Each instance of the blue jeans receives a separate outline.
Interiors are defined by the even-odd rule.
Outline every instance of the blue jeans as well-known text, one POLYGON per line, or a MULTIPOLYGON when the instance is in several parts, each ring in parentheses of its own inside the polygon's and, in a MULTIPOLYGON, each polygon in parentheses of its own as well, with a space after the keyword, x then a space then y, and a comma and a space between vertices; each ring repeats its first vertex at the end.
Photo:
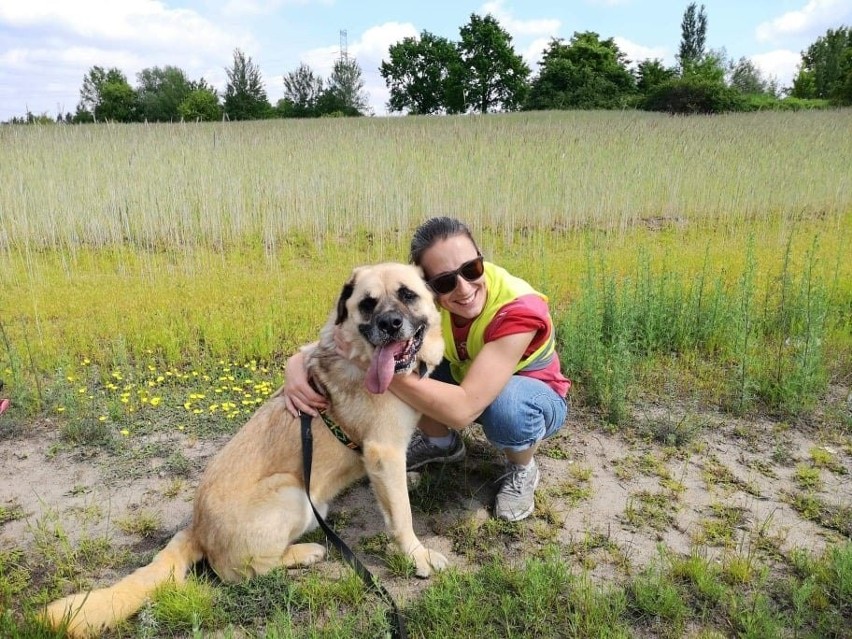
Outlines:
MULTIPOLYGON (((523 451, 558 432, 564 424, 568 410, 567 400, 559 395, 555 391, 542 381, 519 375, 513 375, 495 400, 481 414, 476 421, 482 425, 484 433, 489 442, 499 449, 514 452, 523 451)), ((457 385, 450 372, 449 363, 445 358, 430 376, 434 379, 457 385)))

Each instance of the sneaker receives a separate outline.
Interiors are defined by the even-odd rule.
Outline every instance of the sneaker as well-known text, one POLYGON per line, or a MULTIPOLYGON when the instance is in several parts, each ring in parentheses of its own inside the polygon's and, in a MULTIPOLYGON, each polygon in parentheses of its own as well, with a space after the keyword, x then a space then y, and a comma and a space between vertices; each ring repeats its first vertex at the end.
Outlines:
POLYGON ((529 516, 534 511, 534 492, 540 480, 540 473, 536 462, 533 458, 527 466, 518 465, 511 462, 507 464, 507 472, 502 476, 503 482, 497 494, 495 502, 495 516, 508 521, 519 521, 529 516))
POLYGON ((409 444, 407 451, 407 470, 412 471, 431 463, 453 463, 461 461, 465 457, 466 451, 462 437, 452 430, 453 442, 448 448, 442 448, 431 443, 420 431, 416 431, 409 444))

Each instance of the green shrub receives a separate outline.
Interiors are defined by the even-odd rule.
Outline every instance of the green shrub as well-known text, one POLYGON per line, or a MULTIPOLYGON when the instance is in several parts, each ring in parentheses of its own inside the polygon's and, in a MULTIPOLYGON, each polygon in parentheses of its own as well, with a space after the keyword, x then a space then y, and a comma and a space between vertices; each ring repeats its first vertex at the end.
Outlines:
POLYGON ((697 76, 688 76, 664 82, 651 91, 641 106, 646 110, 667 112, 673 114, 710 114, 744 110, 746 99, 735 90, 720 82, 697 76))
POLYGON ((819 99, 806 99, 791 97, 781 99, 769 94, 752 94, 744 96, 742 110, 751 112, 758 111, 799 111, 806 110, 827 109, 832 107, 830 101, 819 99))

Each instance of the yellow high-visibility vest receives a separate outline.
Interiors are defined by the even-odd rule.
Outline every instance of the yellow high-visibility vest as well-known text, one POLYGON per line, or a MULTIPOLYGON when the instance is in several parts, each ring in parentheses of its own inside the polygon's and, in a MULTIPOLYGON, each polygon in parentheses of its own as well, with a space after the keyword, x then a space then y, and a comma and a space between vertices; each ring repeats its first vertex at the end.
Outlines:
MULTIPOLYGON (((469 369, 473 360, 485 344, 485 331, 500 309, 508 303, 524 295, 535 294, 547 302, 547 296, 537 291, 525 281, 510 274, 504 269, 489 262, 484 262, 484 273, 486 284, 486 302, 480 315, 474 319, 469 329, 466 345, 469 359, 460 360, 453 337, 451 313, 441 307, 442 330, 445 340, 445 358, 449 361, 452 375, 457 382, 461 382, 469 369)), ((550 327, 549 339, 530 355, 519 361, 514 370, 515 373, 525 370, 539 370, 550 364, 555 352, 555 339, 549 315, 546 320, 550 327)))

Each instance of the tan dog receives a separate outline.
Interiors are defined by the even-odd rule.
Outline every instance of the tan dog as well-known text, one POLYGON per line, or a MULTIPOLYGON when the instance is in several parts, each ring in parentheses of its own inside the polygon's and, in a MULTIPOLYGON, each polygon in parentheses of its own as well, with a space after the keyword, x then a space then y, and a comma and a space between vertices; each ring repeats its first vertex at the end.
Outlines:
MULTIPOLYGON (((355 480, 368 475, 391 533, 400 550, 414 560, 417 575, 424 578, 448 565, 445 557, 424 547, 414 533, 406 482, 406 449, 420 414, 387 391, 393 374, 432 368, 440 362, 443 352, 439 315, 417 267, 388 263, 356 269, 340 295, 337 307, 321 331, 319 345, 308 358, 308 369, 313 380, 328 396, 331 406, 327 413, 362 450, 362 455, 344 446, 319 418, 312 421, 314 448, 310 496, 324 517, 330 501, 355 480), (346 359, 336 350, 333 334, 336 326, 353 347, 346 359)), ((192 565, 205 557, 220 578, 233 583, 277 568, 309 565, 324 558, 325 546, 314 543, 292 543, 317 525, 304 490, 299 419, 287 413, 283 398, 275 397, 264 404, 208 465, 196 492, 192 521, 154 559, 111 587, 72 595, 48 605, 44 617, 52 627, 66 626, 71 637, 85 637, 112 626, 135 613, 158 585, 171 579, 181 583, 192 565)))

